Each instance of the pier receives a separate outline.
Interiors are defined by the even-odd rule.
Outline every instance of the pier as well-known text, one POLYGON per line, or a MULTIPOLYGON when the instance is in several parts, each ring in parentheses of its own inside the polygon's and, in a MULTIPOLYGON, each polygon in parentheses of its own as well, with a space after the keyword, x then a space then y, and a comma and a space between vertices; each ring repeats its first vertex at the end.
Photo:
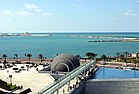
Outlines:
POLYGON ((139 42, 139 39, 120 39, 118 40, 90 40, 87 42, 139 42))

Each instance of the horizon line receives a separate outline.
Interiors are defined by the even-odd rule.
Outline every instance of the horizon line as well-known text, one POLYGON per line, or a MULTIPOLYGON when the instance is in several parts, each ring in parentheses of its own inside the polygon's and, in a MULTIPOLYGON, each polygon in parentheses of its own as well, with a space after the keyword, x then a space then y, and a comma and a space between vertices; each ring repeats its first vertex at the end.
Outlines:
POLYGON ((21 34, 26 32, 30 33, 139 33, 139 31, 64 31, 66 32, 58 31, 54 31, 52 32, 52 31, 38 32, 25 31, 25 32, 0 32, 0 34, 8 34, 6 33, 13 34, 20 34, 21 33, 21 34))

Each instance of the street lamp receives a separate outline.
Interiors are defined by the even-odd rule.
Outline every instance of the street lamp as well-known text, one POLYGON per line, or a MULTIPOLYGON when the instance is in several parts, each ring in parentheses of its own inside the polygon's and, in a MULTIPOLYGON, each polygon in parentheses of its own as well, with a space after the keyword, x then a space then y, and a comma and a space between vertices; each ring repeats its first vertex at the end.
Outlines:
POLYGON ((12 75, 9 75, 10 81, 11 85, 12 83, 12 75))

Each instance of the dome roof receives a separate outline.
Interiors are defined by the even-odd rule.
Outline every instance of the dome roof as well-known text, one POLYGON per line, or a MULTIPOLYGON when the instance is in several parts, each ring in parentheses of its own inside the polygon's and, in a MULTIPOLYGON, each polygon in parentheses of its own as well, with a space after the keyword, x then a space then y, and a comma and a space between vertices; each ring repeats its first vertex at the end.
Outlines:
POLYGON ((72 71, 73 70, 79 66, 80 66, 79 59, 78 61, 77 57, 74 56, 69 54, 60 54, 56 57, 55 57, 51 64, 51 70, 54 71, 68 72, 72 71))

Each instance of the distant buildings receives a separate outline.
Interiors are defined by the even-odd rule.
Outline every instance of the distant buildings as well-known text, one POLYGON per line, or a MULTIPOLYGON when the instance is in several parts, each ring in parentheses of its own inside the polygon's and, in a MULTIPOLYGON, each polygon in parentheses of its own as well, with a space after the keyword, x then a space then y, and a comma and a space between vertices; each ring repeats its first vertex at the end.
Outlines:
POLYGON ((20 34, 19 34, 11 33, 13 34, 9 33, 11 34, 6 33, 2 33, 1 35, 0 33, 0 36, 20 36, 20 34))
POLYGON ((30 34, 29 32, 26 32, 22 33, 1 33, 0 36, 53 36, 50 34, 36 34, 38 33, 34 34, 30 34))
POLYGON ((130 57, 134 58, 138 58, 139 56, 139 52, 137 52, 130 55, 132 56, 130 57))
POLYGON ((30 36, 29 32, 25 32, 24 31, 23 36, 30 36))
POLYGON ((27 32, 23 33, 24 34, 20 33, 1 33, 0 36, 27 36, 31 35, 27 32))

